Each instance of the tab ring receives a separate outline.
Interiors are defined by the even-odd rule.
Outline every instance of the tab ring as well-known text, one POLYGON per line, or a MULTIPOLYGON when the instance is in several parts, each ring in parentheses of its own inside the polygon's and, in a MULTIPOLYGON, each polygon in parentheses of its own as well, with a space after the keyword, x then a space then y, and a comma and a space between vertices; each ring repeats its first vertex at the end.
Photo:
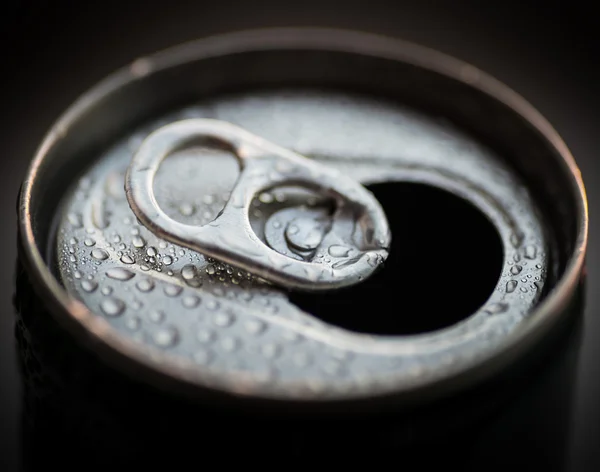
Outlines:
POLYGON ((184 246, 252 273, 268 281, 288 288, 311 291, 325 290, 353 285, 370 276, 387 257, 392 237, 384 211, 372 193, 359 183, 337 171, 265 140, 227 122, 208 119, 191 119, 171 123, 151 133, 144 141, 132 159, 125 178, 125 189, 128 203, 139 221, 157 235, 173 243, 184 246), (249 208, 253 197, 264 191, 283 185, 300 185, 333 197, 339 207, 350 205, 361 214, 359 223, 363 231, 364 243, 359 255, 338 267, 290 258, 270 248, 252 230, 248 216, 249 208), (241 174, 222 212, 211 222, 202 226, 190 225, 175 221, 160 209, 153 191, 153 181, 162 161, 172 153, 198 143, 210 144, 232 152, 239 159, 241 174))

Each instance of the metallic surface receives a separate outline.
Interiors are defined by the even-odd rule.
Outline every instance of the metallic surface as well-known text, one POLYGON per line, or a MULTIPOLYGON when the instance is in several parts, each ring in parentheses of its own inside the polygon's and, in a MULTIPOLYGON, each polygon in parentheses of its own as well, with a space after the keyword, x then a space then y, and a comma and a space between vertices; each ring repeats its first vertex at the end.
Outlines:
POLYGON ((173 243, 177 243, 238 267, 287 288, 311 290, 331 290, 360 282, 371 275, 387 257, 390 243, 390 232, 383 210, 373 195, 359 184, 338 171, 319 164, 223 121, 195 119, 176 122, 165 126, 148 136, 134 155, 125 178, 125 189, 128 202, 137 218, 154 233, 173 243), (195 143, 212 141, 229 150, 240 160, 241 173, 224 207, 212 221, 202 226, 179 223, 168 216, 157 203, 153 189, 155 176, 163 160, 176 151, 181 151, 195 143), (253 230, 249 218, 250 205, 261 193, 264 198, 281 186, 295 186, 323 193, 335 199, 335 210, 330 227, 315 236, 319 239, 305 248, 305 242, 300 242, 301 248, 318 252, 308 260, 302 261, 270 249, 253 230))
MULTIPOLYGON (((159 119, 165 123, 183 116, 204 116, 207 109, 217 116, 261 132, 275 142, 297 150, 365 184, 394 181, 426 183, 447 190, 473 203, 494 223, 504 243, 504 266, 494 291, 481 309, 463 322, 439 331, 408 336, 375 336, 347 331, 328 325, 288 302, 286 292, 247 277, 245 272, 163 239, 160 232, 136 223, 123 191, 123 172, 145 131, 136 132, 108 152, 82 177, 68 198, 58 229, 57 249, 61 278, 68 291, 88 305, 93 312, 119 330, 124 339, 137 339, 150 348, 162 348, 161 355, 197 363, 187 367, 197 371, 197 382, 219 382, 210 378, 217 375, 234 390, 244 370, 249 376, 243 387, 260 395, 311 397, 365 395, 387 390, 396 390, 440 376, 446 376, 490 350, 524 321, 541 295, 546 275, 548 245, 526 187, 493 153, 449 126, 402 107, 386 104, 384 100, 308 90, 253 93, 214 99, 209 103, 186 108, 177 115, 159 119), (94 217, 110 210, 110 219, 94 217), (265 375, 269 383, 259 382, 265 375)), ((174 220, 185 218, 179 205, 192 200, 195 193, 214 195, 194 179, 199 158, 182 150, 157 182, 158 203, 174 220), (180 189, 176 199, 168 197, 169 189, 180 189)), ((217 165, 212 165, 211 182, 232 181, 217 165)), ((265 218, 274 202, 268 199, 253 206, 265 218)), ((397 234, 400 252, 412 250, 402 245, 402 234, 397 234)), ((456 254, 456 264, 467 263, 462 254, 456 254)), ((197 209, 196 218, 210 205, 206 203, 197 209)), ((383 269, 399 271, 412 270, 402 266, 383 269)), ((403 316, 427 316, 427 313, 411 313, 403 316)), ((467 297, 470 285, 466 279, 464 289, 467 297)))
MULTIPOLYGON (((447 367, 443 369, 439 358, 422 371, 417 370, 416 380, 406 373, 395 376, 385 376, 391 380, 384 385, 378 385, 376 391, 368 381, 366 390, 360 391, 360 384, 354 391, 350 390, 346 394, 359 393, 371 395, 377 392, 389 391, 398 392, 404 388, 408 390, 442 380, 442 376, 448 377, 452 374, 463 374, 468 373, 472 381, 476 379, 473 371, 476 366, 480 369, 483 365, 490 367, 488 360, 502 358, 498 354, 507 353, 509 349, 511 355, 517 354, 518 350, 514 349, 518 346, 524 347, 524 340, 531 336, 535 337, 542 335, 545 331, 543 327, 549 327, 549 322, 561 312, 561 307, 568 299, 581 267, 582 257, 585 247, 587 225, 583 188, 568 153, 563 149, 562 158, 570 170, 574 171, 569 178, 580 199, 577 204, 580 211, 578 224, 579 230, 574 251, 575 256, 569 258, 566 269, 561 280, 556 288, 543 303, 540 308, 520 326, 518 330, 511 332, 496 345, 489 341, 485 351, 479 351, 482 355, 460 360, 453 364, 455 370, 447 367)), ((77 104, 70 114, 61 122, 56 127, 58 134, 51 135, 38 158, 38 163, 34 163, 31 176, 25 187, 24 196, 22 205, 24 229, 24 234, 30 238, 30 243, 34 242, 28 207, 30 187, 34 182, 32 178, 39 163, 42 159, 46 147, 58 137, 68 137, 68 122, 78 114, 77 104)), ((122 352, 127 351, 131 355, 139 360, 147 360, 136 355, 137 348, 131 345, 126 345, 119 342, 115 343, 116 339, 104 323, 97 320, 91 322, 90 315, 78 302, 69 301, 66 305, 70 305, 72 315, 74 315, 97 335, 99 335, 114 346, 119 344, 122 352)), ((521 113, 535 119, 539 126, 538 130, 548 138, 553 140, 560 148, 562 145, 555 136, 551 136, 551 131, 545 122, 531 110, 499 85, 476 72, 476 81, 479 86, 487 86, 489 94, 491 85, 494 91, 506 101, 510 101, 514 108, 518 108, 521 113)), ((500 232, 504 228, 503 239, 511 244, 505 244, 505 249, 512 247, 512 254, 517 253, 517 249, 525 252, 518 257, 531 256, 535 257, 545 254, 544 249, 539 249, 535 244, 529 244, 529 241, 522 241, 527 237, 531 237, 531 227, 527 226, 527 232, 510 232, 516 228, 510 226, 499 226, 500 232), (530 247, 536 247, 535 251, 530 247)), ((369 38, 368 44, 372 51, 377 50, 384 55, 389 55, 392 47, 402 52, 401 56, 406 56, 410 48, 405 45, 399 45, 375 38, 369 38)), ((344 43, 367 44, 363 37, 342 33, 332 34, 328 31, 328 38, 335 38, 329 43, 338 47, 344 43)), ((445 70, 464 70, 464 66, 454 63, 447 58, 438 56, 428 52, 428 56, 431 60, 430 67, 434 64, 441 64, 445 70)), ((310 45, 314 46, 318 44, 319 34, 307 35, 304 40, 290 32, 287 37, 288 44, 300 41, 304 42, 304 46, 310 45)), ((193 379, 181 364, 177 362, 177 365, 171 364, 168 369, 172 374, 185 377, 189 380, 193 379)), ((50 278, 50 274, 44 275, 44 279, 53 290, 53 295, 59 300, 67 301, 59 288, 50 278)), ((32 255, 35 262, 36 268, 42 275, 45 269, 40 255, 35 253, 35 246, 31 244, 32 255)), ((245 384, 241 387, 241 391, 248 393, 248 388, 255 393, 254 386, 245 384)), ((437 176, 440 181, 452 181, 442 174, 442 177, 437 176)), ((512 291, 506 290, 498 292, 504 296, 512 291)), ((253 39, 260 43, 260 35, 255 35, 253 39)), ((472 81, 473 71, 469 70, 469 80, 472 81)), ((388 344, 384 343, 385 351, 389 350, 388 344)), ((336 381, 334 387, 344 384, 336 381)), ((328 391, 326 385, 325 392, 331 394, 336 392, 328 391)), ((265 390, 260 390, 260 394, 266 394, 265 390)), ((79 105, 86 104, 85 98, 79 105)), ((500 319, 506 319, 510 318, 503 315, 500 319)), ((423 51, 413 51, 416 58, 416 52, 422 53, 423 51)), ((240 385, 232 388, 240 390, 240 385)), ((92 101, 88 98, 86 103, 91 103, 92 101)), ((477 316, 469 320, 470 324, 477 316)), ((482 325, 488 325, 492 323, 486 322, 482 325)), ((507 313, 511 313, 507 306, 507 313)), ((361 341, 361 345, 368 344, 361 341)), ((289 389, 283 391, 290 393, 289 389)), ((230 37, 230 42, 235 39, 230 37)), ((243 39, 243 35, 237 38, 243 39)), ((523 229, 517 226, 517 230, 523 229)), ((495 307, 492 311, 498 311, 495 307)), ((208 377, 202 377, 203 381, 208 377)), ((539 240, 535 243, 541 244, 539 240)), ((487 373, 491 371, 486 368, 487 373)), ((452 184, 447 184, 450 188, 452 184)), ((277 385, 273 385, 276 390, 277 385)), ((93 97, 94 94, 87 96, 93 97)), ((494 207, 490 204, 489 208, 494 207)), ((370 344, 377 344, 376 342, 370 344)))

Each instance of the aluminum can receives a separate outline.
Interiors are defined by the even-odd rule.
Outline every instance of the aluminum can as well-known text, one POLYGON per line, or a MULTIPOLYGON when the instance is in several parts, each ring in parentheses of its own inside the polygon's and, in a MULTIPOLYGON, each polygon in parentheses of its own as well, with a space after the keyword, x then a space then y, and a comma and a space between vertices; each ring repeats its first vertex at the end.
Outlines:
POLYGON ((555 382, 568 382, 573 349, 587 237, 587 204, 581 176, 568 149, 546 120, 519 96, 478 69, 437 52, 396 40, 348 31, 300 28, 247 31, 200 40, 135 60, 81 97, 51 128, 33 160, 19 195, 19 257, 16 301, 26 404, 24 428, 27 467, 94 458, 92 465, 124 464, 185 466, 189 461, 243 464, 283 459, 309 464, 322 457, 351 464, 358 459, 397 458, 420 465, 475 464, 489 443, 483 427, 513 398, 524 399, 543 370, 552 367, 555 382))

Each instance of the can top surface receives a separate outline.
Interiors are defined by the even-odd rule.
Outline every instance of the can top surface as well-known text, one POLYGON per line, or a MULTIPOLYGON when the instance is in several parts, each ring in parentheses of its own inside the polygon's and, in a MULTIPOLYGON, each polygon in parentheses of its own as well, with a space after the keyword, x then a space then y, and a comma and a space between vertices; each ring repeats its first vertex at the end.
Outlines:
MULTIPOLYGON (((184 386, 260 398, 315 400, 373 399, 385 395, 408 395, 476 379, 518 352, 560 316, 581 270, 587 231, 587 216, 582 181, 569 153, 547 123, 511 92, 469 66, 419 47, 362 34, 301 29, 237 34, 190 44, 138 61, 86 95, 65 114, 42 145, 23 188, 20 211, 27 258, 65 323, 103 341, 97 348, 134 368, 144 366, 154 379, 172 378, 184 386), (402 287, 396 287, 389 271, 410 271, 401 261, 382 265, 387 251, 358 264, 360 254, 389 247, 389 226, 392 230, 391 254, 412 250, 404 241, 411 221, 398 221, 397 211, 365 195, 352 201, 352 191, 385 183, 402 184, 429 184, 469 201, 494 225, 503 246, 502 270, 488 299, 466 319, 432 332, 414 334, 360 333, 325 321, 297 305, 287 289, 306 288, 329 290, 333 297, 345 279, 335 269, 346 268, 347 280, 364 299, 354 309, 384 310, 391 316, 428 316, 424 313, 402 313, 402 287), (496 123, 499 135, 529 132, 549 158, 536 148, 537 160, 553 159, 546 179, 557 200, 566 193, 577 213, 558 207, 556 216, 548 217, 539 205, 540 191, 518 156, 503 155, 447 121, 391 99, 331 86, 339 80, 354 81, 347 71, 370 67, 366 58, 409 64, 419 70, 434 70, 439 81, 463 83, 479 101, 491 100, 508 109, 513 121, 496 123), (148 166, 140 156, 155 149, 167 130, 206 125, 206 118, 235 126, 297 157, 299 165, 316 166, 308 178, 278 178, 274 161, 254 171, 255 182, 244 187, 246 169, 239 159, 247 150, 224 148, 189 139, 157 158, 145 190, 132 197, 148 166), (37 187, 59 185, 48 180, 74 162, 79 146, 90 151, 65 180, 71 182, 54 207, 54 237, 50 225, 36 222, 49 212, 35 202, 37 187), (236 92, 220 91, 214 83, 231 73, 232 65, 214 59, 242 57, 244 52, 262 51, 273 59, 257 61, 265 76, 243 78, 236 92), (182 106, 172 91, 185 74, 168 74, 186 63, 208 63, 207 87, 182 106), (322 68, 308 84, 294 84, 297 77, 303 80, 301 67, 280 78, 287 56, 304 58, 328 50, 333 61, 315 61, 322 68), (152 113, 142 109, 135 119, 115 106, 160 87, 165 98, 152 113), (378 306, 376 291, 359 291, 362 281, 388 271, 384 291, 398 293, 398 308, 378 306), (244 217, 218 228, 239 193, 244 217), (551 224, 570 214, 572 233, 561 237, 551 224), (93 120, 112 133, 110 140, 86 135, 93 120), (49 247, 52 259, 43 257, 40 247, 49 247), (323 184, 315 185, 319 173, 327 174, 323 184), (44 166, 55 169, 55 174, 39 172, 44 166), (255 246, 233 237, 240 234, 255 246), (313 276, 303 269, 318 268, 313 276), (111 125, 106 118, 120 115, 111 125), (360 200, 362 206, 343 203, 360 200), (210 225, 218 229, 208 237, 210 225)), ((470 264, 475 279, 486 252, 456 255, 456 264, 470 264)), ((430 278, 421 282, 430 285, 432 297, 440 290, 434 267, 430 278)), ((472 282, 465 280, 461 293, 468 298, 472 282)), ((364 78, 378 90, 380 79, 364 78)), ((185 81, 194 82, 192 70, 185 81)))

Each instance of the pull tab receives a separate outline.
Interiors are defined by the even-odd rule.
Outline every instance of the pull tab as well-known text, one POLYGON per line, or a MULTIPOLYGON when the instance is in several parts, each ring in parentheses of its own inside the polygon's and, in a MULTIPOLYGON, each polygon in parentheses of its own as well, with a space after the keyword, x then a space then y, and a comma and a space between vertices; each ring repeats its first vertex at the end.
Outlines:
POLYGON ((271 282, 290 288, 313 291, 343 287, 357 283, 371 275, 387 257, 391 236, 387 220, 383 210, 372 194, 360 184, 337 171, 269 142, 227 122, 205 119, 192 119, 172 123, 161 128, 149 135, 134 156, 126 174, 125 187, 128 202, 139 221, 160 237, 248 271, 271 282), (188 146, 199 143, 210 144, 232 152, 240 162, 241 174, 222 212, 211 222, 202 226, 183 224, 172 219, 160 209, 153 192, 153 181, 162 161, 171 154, 188 146), (296 234, 292 244, 323 247, 329 256, 310 260, 284 255, 263 242, 252 229, 248 214, 252 198, 261 193, 284 185, 299 186, 324 194, 335 201, 333 221, 318 239, 313 236, 317 230, 307 230, 309 241, 302 241, 302 234, 296 234), (352 216, 353 222, 351 232, 348 227, 348 213, 352 216))

